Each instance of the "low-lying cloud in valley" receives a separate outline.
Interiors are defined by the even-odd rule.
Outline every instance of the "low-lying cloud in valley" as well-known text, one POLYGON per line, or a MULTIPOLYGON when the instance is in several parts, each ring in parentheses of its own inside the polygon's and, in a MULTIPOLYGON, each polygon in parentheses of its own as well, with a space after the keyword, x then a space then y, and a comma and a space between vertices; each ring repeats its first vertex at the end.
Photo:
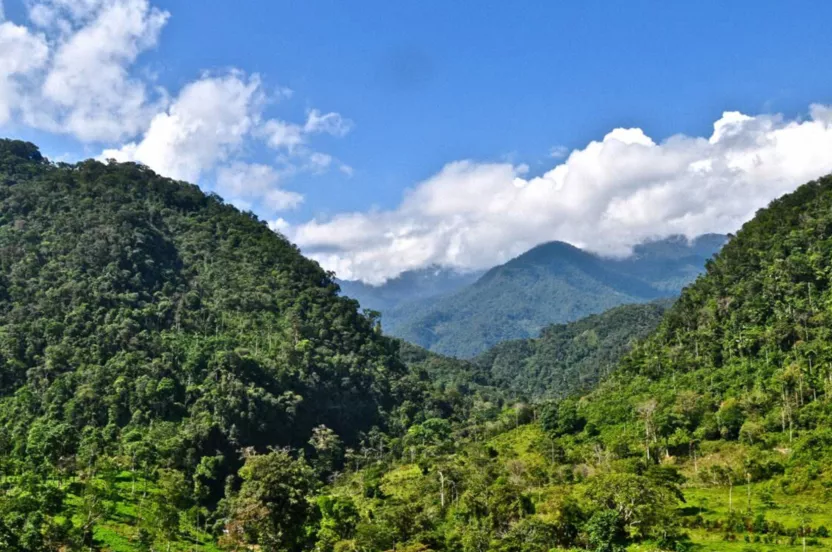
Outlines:
POLYGON ((380 283, 404 271, 436 264, 464 269, 484 268, 500 263, 542 242, 559 239, 605 255, 627 255, 634 243, 678 233, 691 237, 710 232, 733 232, 773 199, 814 178, 832 171, 832 108, 814 104, 805 119, 788 120, 778 115, 749 116, 729 111, 716 121, 711 137, 672 136, 658 144, 638 128, 612 130, 606 136, 568 154, 565 159, 540 177, 526 178, 527 167, 520 165, 458 161, 447 164, 439 173, 410 190, 395 210, 348 213, 291 227, 280 219, 280 230, 339 277, 380 283))

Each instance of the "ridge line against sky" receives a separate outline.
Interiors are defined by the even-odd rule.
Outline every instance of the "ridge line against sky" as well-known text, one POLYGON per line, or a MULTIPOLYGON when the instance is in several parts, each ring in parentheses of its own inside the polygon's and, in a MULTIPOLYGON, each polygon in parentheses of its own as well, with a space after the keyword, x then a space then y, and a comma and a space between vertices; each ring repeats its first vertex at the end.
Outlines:
POLYGON ((436 175, 412 188, 394 210, 340 214, 323 221, 313 220, 293 227, 279 219, 271 224, 323 265, 342 277, 378 284, 403 272, 433 264, 466 269, 487 268, 506 261, 540 243, 560 240, 602 255, 629 255, 632 247, 644 241, 678 234, 693 238, 706 233, 732 233, 770 201, 819 176, 832 172, 832 108, 814 104, 807 119, 788 120, 778 115, 751 116, 729 111, 714 123, 714 131, 708 138, 677 135, 657 144, 639 128, 615 128, 602 138, 570 153, 567 158, 539 177, 526 178, 527 165, 462 161, 449 163, 436 175))
POLYGON ((433 4, 404 15, 385 3, 367 2, 348 10, 330 2, 251 8, 207 0, 199 10, 183 0, 0 0, 0 133, 34 140, 58 161, 94 157, 144 163, 163 175, 194 182, 264 219, 341 278, 378 284, 405 271, 433 265, 478 270, 504 262, 540 243, 559 239, 603 255, 623 255, 644 239, 732 232, 771 200, 832 169, 832 82, 818 78, 811 62, 832 54, 822 24, 825 4, 811 4, 816 15, 797 31, 763 36, 754 27, 789 18, 771 7, 746 13, 742 7, 703 8, 701 12, 663 13, 664 25, 644 26, 640 16, 662 12, 648 2, 634 2, 626 11, 585 9, 577 3, 546 14, 500 12, 500 18, 483 19, 504 4, 484 2, 480 18, 459 7, 433 4), (766 97, 732 78, 739 73, 776 97, 780 81, 806 79, 781 116, 766 97), (569 52, 529 31, 545 20, 577 44, 569 52), (687 38, 712 31, 727 41, 711 49, 697 42, 699 60, 682 49, 687 38), (664 67, 656 42, 663 39, 685 61, 678 69, 664 67), (664 106, 659 88, 666 79, 676 83, 678 108, 664 106), (574 76, 571 86, 543 85, 555 67, 574 76), (721 117, 701 106, 700 96, 721 95, 721 117), (725 64, 725 58, 750 65, 764 59, 754 71, 725 64), (508 133, 521 113, 528 122, 520 133, 508 133), (424 44, 398 38, 412 27, 424 44), (742 14, 744 25, 736 26, 722 9, 742 14), (522 80, 526 87, 505 87, 506 75, 522 80), (710 86, 685 94, 708 74, 710 86), (493 45, 494 31, 504 37, 504 48, 493 45), (468 125, 457 124, 470 103, 468 125), (583 103, 600 92, 597 106, 583 103))

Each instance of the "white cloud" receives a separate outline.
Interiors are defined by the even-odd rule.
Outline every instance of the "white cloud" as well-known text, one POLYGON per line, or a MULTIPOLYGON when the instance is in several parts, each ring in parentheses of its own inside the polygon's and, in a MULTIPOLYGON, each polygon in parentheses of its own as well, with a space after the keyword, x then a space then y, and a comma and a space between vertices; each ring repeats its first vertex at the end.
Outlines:
POLYGON ((42 0, 28 3, 30 27, 4 22, 2 33, 6 40, 15 33, 18 47, 10 47, 5 41, 0 49, 0 102, 1 124, 13 119, 33 128, 70 135, 87 142, 120 140, 138 133, 167 100, 163 91, 152 88, 143 80, 132 77, 129 70, 140 54, 154 47, 170 14, 149 5, 148 0, 42 0), (21 69, 21 50, 23 59, 30 58, 21 69))
POLYGON ((602 138, 570 153, 567 158, 540 177, 525 178, 523 168, 506 163, 453 162, 408 192, 396 210, 341 214, 327 220, 316 220, 281 230, 326 267, 344 278, 356 278, 377 284, 406 270, 435 264, 463 268, 481 268, 500 263, 539 243, 559 239, 607 255, 625 255, 633 245, 649 238, 680 234, 691 237, 708 232, 735 232, 756 210, 800 184, 832 170, 832 108, 814 105, 807 120, 788 120, 776 115, 749 116, 728 112, 715 122, 711 137, 672 136, 658 145, 640 129, 615 129, 602 138))
POLYGON ((149 0, 26 0, 28 20, 23 25, 2 21, 0 9, 0 125, 15 123, 50 132, 70 135, 82 142, 114 146, 104 149, 102 157, 141 162, 165 176, 203 183, 216 180, 218 166, 243 170, 261 181, 230 199, 242 206, 265 209, 268 213, 297 206, 303 197, 276 187, 276 176, 267 189, 262 174, 252 174, 268 165, 259 165, 248 160, 260 140, 279 152, 273 160, 280 168, 268 168, 281 178, 302 172, 321 173, 330 169, 335 160, 331 155, 313 150, 310 143, 314 135, 344 136, 352 123, 337 113, 309 109, 303 122, 295 123, 272 119, 263 124, 266 106, 293 96, 290 89, 277 86, 266 90, 258 75, 248 76, 240 70, 204 76, 183 86, 172 100, 168 91, 156 85, 149 71, 137 66, 141 55, 156 46, 171 14, 152 5, 149 0))
POLYGON ((325 133, 334 136, 341 137, 346 135, 352 129, 353 123, 348 120, 343 118, 340 114, 333 112, 322 114, 317 109, 310 109, 307 114, 307 120, 303 130, 307 134, 312 134, 325 133))
POLYGON ((275 119, 268 120, 263 125, 260 131, 269 146, 277 150, 284 150, 291 154, 297 154, 307 157, 315 153, 302 148, 308 141, 310 137, 316 134, 327 134, 337 137, 343 137, 352 129, 353 123, 334 111, 322 115, 318 109, 312 109, 307 112, 306 122, 302 125, 275 119))
POLYGON ((293 192, 284 190, 277 187, 281 176, 275 168, 267 165, 251 163, 236 162, 230 165, 219 168, 217 172, 216 183, 216 189, 222 195, 229 198, 232 203, 243 202, 248 205, 255 203, 259 204, 262 210, 271 213, 295 208, 303 202, 303 195, 293 192))
POLYGON ((295 148, 305 143, 304 129, 299 125, 277 120, 269 120, 263 126, 261 132, 265 135, 267 144, 274 149, 285 149, 291 153, 295 148))
MULTIPOLYGON (((166 111, 155 116, 141 139, 116 149, 105 150, 100 157, 140 162, 164 175, 179 179, 200 182, 213 175, 215 191, 241 209, 254 210, 267 217, 277 212, 296 208, 304 201, 301 194, 280 188, 281 181, 301 171, 320 173, 328 169, 333 161, 332 155, 306 150, 297 163, 281 159, 280 167, 243 160, 252 139, 265 138, 268 144, 276 128, 274 119, 261 124, 262 115, 266 102, 260 78, 256 75, 248 77, 238 71, 222 76, 207 76, 186 86, 166 111)), ((303 127, 282 122, 287 127, 303 127)))
POLYGON ((555 146, 550 149, 549 157, 555 159, 562 159, 566 157, 569 153, 569 149, 564 146, 555 146))
MULTIPOLYGON (((56 44, 51 66, 42 85, 42 97, 52 110, 53 125, 45 124, 48 130, 70 132, 83 141, 115 140, 134 135, 142 129, 159 107, 151 99, 145 82, 130 76, 128 70, 140 53, 155 46, 160 32, 170 14, 149 6, 147 0, 121 0, 88 7, 96 13, 78 29, 56 44)), ((84 11, 76 17, 83 17, 88 13, 84 11)), ((30 112, 39 108, 30 105, 30 112)))
MULTIPOLYGON (((323 114, 317 109, 309 109, 307 113, 307 119, 303 125, 275 119, 267 120, 258 131, 269 147, 282 153, 281 159, 287 170, 296 172, 305 171, 316 173, 322 173, 329 169, 335 160, 331 155, 313 150, 306 145, 314 135, 325 134, 336 137, 342 137, 349 133, 354 123, 335 112, 331 112, 323 114)), ((351 175, 352 168, 339 162, 339 168, 344 174, 351 175)))
POLYGON ((35 25, 42 27, 53 27, 66 28, 68 23, 82 21, 91 17, 107 4, 105 0, 38 0, 29 3, 30 18, 35 25))
POLYGON ((282 233, 292 225, 282 218, 278 218, 274 220, 267 223, 269 227, 272 231, 282 233))
POLYGON ((242 148, 245 140, 258 123, 264 101, 259 76, 247 77, 237 72, 222 76, 208 76, 185 86, 168 110, 155 116, 140 141, 127 144, 118 149, 105 150, 101 156, 122 161, 138 161, 164 175, 174 178, 198 182, 201 176, 242 148))
POLYGON ((314 152, 310 154, 308 159, 310 168, 315 172, 319 172, 327 169, 332 164, 333 160, 333 156, 323 153, 318 152, 314 152))
POLYGON ((280 189, 272 189, 267 192, 261 201, 261 205, 264 205, 267 210, 274 211, 278 211, 294 209, 301 204, 303 200, 303 196, 297 193, 280 189))
POLYGON ((27 28, 6 21, 0 23, 0 125, 7 123, 11 118, 14 110, 22 101, 22 88, 28 78, 45 64, 48 56, 48 47, 45 40, 42 36, 31 33, 27 28))

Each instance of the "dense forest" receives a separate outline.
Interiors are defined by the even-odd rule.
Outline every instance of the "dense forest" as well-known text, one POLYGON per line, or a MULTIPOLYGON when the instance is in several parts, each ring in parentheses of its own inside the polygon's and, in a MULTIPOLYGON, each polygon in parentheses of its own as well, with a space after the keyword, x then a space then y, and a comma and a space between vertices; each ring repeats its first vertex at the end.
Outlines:
POLYGON ((602 377, 609 375, 624 354, 640 340, 644 338, 658 326, 664 313, 673 302, 669 298, 649 303, 626 305, 567 324, 556 324, 543 329, 539 338, 501 342, 472 361, 490 376, 489 383, 501 389, 509 390, 512 395, 535 400, 561 398, 591 389, 602 377))
MULTIPOLYGON (((359 313, 357 302, 340 296, 331 276, 263 223, 188 184, 161 178, 143 166, 86 161, 75 165, 49 163, 31 143, 0 141, 0 496, 0 550, 53 550, 66 546, 94 546, 103 521, 127 515, 135 530, 132 539, 149 547, 171 540, 186 517, 193 539, 213 539, 224 527, 246 517, 245 528, 276 522, 275 511, 265 513, 244 482, 267 476, 268 469, 284 469, 309 489, 382 431, 395 436, 420 421, 437 417, 465 419, 476 398, 470 387, 434 386, 422 368, 406 369, 397 352, 399 344, 381 336, 375 317, 359 313)), ((279 545, 294 547, 304 532, 300 523, 279 545)))
MULTIPOLYGON (((674 297, 703 271, 705 262, 726 242, 723 235, 707 234, 690 241, 680 235, 637 245, 629 257, 607 259, 562 242, 553 242, 542 244, 511 260, 488 271, 475 282, 452 293, 410 301, 380 309, 385 332, 438 353, 464 358, 474 357, 503 341, 537 337, 544 328, 554 323, 567 323, 624 304, 649 302, 659 298, 674 297)), ((363 288, 354 286, 350 288, 362 304, 365 299, 377 299, 363 288)))
POLYGON ((162 178, 141 165, 93 162, 52 164, 30 143, 0 140, 0 551, 239 551, 398 552, 709 551, 823 550, 831 547, 832 507, 832 347, 832 176, 810 183, 771 204, 740 230, 672 306, 662 303, 620 308, 575 323, 548 327, 538 339, 504 344, 472 361, 444 357, 383 335, 377 314, 342 296, 334 278, 259 220, 188 184, 162 178))
POLYGON ((538 551, 573 548, 601 552, 628 550, 760 551, 830 549, 832 520, 832 349, 830 345, 832 290, 832 176, 805 185, 762 210, 738 232, 664 316, 658 328, 620 360, 618 368, 589 393, 535 404, 515 403, 499 420, 468 428, 464 440, 450 432, 411 429, 423 440, 338 479, 326 498, 355 508, 355 526, 340 535, 342 550, 387 550, 395 545, 401 550, 538 551))

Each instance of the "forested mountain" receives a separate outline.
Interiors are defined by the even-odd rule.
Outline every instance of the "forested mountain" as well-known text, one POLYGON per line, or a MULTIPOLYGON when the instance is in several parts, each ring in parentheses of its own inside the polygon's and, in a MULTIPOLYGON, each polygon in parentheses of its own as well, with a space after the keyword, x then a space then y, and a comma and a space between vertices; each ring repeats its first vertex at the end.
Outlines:
POLYGON ((164 543, 182 538, 196 543, 245 526, 246 536, 259 531, 265 544, 279 532, 280 548, 297 548, 304 537, 303 524, 290 516, 297 496, 270 489, 269 501, 293 524, 276 528, 277 519, 261 509, 263 479, 279 472, 308 491, 383 430, 394 436, 420 420, 436 418, 464 420, 474 401, 474 393, 445 382, 438 388, 420 367, 408 371, 398 354, 399 344, 381 335, 375 319, 358 313, 356 301, 342 297, 328 274, 265 224, 191 185, 166 179, 137 164, 105 164, 92 160, 72 165, 49 163, 33 144, 0 140, 0 550, 58 550, 95 547, 110 533, 128 541, 122 549, 161 550, 164 543))
POLYGON ((603 258, 562 242, 553 242, 541 245, 506 263, 490 270, 474 283, 453 294, 420 302, 412 302, 381 313, 385 332, 439 353, 460 357, 473 357, 501 341, 534 337, 548 324, 569 322, 627 303, 638 303, 675 295, 702 271, 706 260, 719 250, 726 238, 719 235, 706 235, 690 242, 679 236, 636 246, 632 256, 623 259, 603 258))
POLYGON ((597 315, 592 315, 574 322, 545 327, 538 338, 501 342, 472 361, 489 375, 489 382, 516 395, 538 401, 542 399, 562 398, 592 388, 601 377, 608 375, 632 346, 645 337, 658 326, 665 312, 673 302, 669 298, 644 304, 623 305, 597 315))
POLYGON ((482 271, 461 272, 456 270, 437 266, 433 266, 423 269, 408 271, 380 285, 375 286, 358 281, 337 280, 343 295, 358 300, 362 308, 379 311, 385 314, 384 321, 388 320, 388 313, 396 312, 398 307, 406 304, 422 302, 440 296, 452 293, 474 282, 482 275, 482 271))
MULTIPOLYGON (((806 185, 762 210, 732 238, 654 327, 666 304, 626 306, 570 324, 549 326, 539 339, 503 344, 473 361, 448 358, 384 336, 373 314, 362 314, 322 269, 262 222, 187 184, 167 180, 136 164, 51 164, 29 143, 0 140, 0 550, 16 552, 94 550, 192 551, 447 552, 653 551, 830 549, 832 500, 832 176, 806 185), (627 350, 624 357, 594 390, 563 398, 564 387, 581 390, 627 350), (513 393, 555 400, 519 401, 513 393)), ((564 273, 580 268, 600 281, 611 272, 634 289, 679 285, 672 270, 638 271, 621 260, 616 271, 561 244, 564 273)), ((656 264, 689 257, 671 242, 652 244, 638 254, 656 264)))
POLYGON ((832 176, 805 185, 757 213, 707 266, 706 273, 684 291, 654 331, 623 359, 616 370, 588 395, 505 410, 500 420, 467 427, 464 439, 450 431, 413 429, 412 449, 377 459, 340 478, 323 499, 354 507, 356 514, 346 530, 330 538, 350 550, 437 550, 542 552, 574 548, 598 551, 774 551, 827 550, 832 548, 832 344, 832 176))

